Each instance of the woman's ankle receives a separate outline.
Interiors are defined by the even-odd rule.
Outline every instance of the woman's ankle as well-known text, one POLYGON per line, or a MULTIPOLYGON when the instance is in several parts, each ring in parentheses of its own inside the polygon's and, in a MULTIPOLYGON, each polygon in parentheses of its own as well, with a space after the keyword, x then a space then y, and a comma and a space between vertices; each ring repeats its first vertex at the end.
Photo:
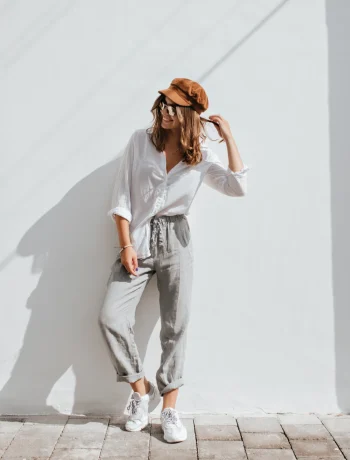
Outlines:
POLYGON ((151 390, 150 383, 146 378, 147 377, 144 377, 145 391, 146 395, 148 392, 149 394, 150 388, 151 390))
POLYGON ((137 384, 135 384, 131 385, 132 388, 134 392, 137 392, 142 396, 146 395, 150 390, 150 384, 148 380, 144 377, 143 378, 143 379, 139 381, 137 381, 137 384))

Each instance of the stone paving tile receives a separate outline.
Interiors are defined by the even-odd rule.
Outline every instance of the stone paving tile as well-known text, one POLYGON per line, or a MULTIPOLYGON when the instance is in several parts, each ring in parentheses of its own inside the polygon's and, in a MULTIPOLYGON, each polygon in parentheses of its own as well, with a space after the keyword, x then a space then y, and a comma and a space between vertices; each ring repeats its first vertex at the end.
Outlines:
POLYGON ((4 433, 12 433, 13 435, 23 426, 24 422, 25 421, 21 421, 13 420, 15 421, 4 420, 0 420, 0 435, 4 433))
POLYGON ((35 457, 30 456, 26 456, 20 455, 21 456, 17 456, 13 457, 14 456, 8 457, 2 457, 2 458, 10 460, 50 460, 51 457, 47 456, 46 457, 42 457, 34 456, 35 457))
POLYGON ((348 418, 337 417, 335 418, 324 418, 322 421, 325 426, 332 435, 338 435, 349 434, 350 432, 350 417, 348 418))
POLYGON ((295 425, 283 424, 283 428, 288 438, 291 439, 319 440, 323 440, 332 439, 330 434, 323 425, 295 425))
POLYGON ((296 458, 292 450, 282 449, 247 449, 248 460, 295 460, 296 458))
POLYGON ((196 440, 194 428, 193 421, 192 419, 182 419, 182 422, 187 429, 187 439, 184 441, 176 443, 169 443, 164 440, 163 436, 163 432, 160 423, 152 423, 151 429, 150 448, 151 452, 162 451, 169 448, 169 451, 177 450, 196 449, 196 440))
POLYGON ((223 415, 217 414, 219 415, 212 415, 200 414, 200 415, 193 416, 195 425, 233 425, 237 426, 237 422, 235 418, 232 416, 223 414, 223 415))
POLYGON ((109 423, 110 417, 108 416, 69 416, 68 421, 70 423, 74 423, 79 426, 79 421, 81 426, 85 425, 87 430, 91 429, 93 431, 95 428, 94 423, 107 424, 109 423))
POLYGON ((318 424, 321 425, 322 423, 320 419, 314 414, 277 414, 278 418, 281 424, 297 425, 299 424, 304 425, 309 424, 314 425, 318 424))
POLYGON ((196 425, 195 430, 197 439, 204 440, 221 440, 242 441, 241 436, 239 431, 237 427, 233 425, 226 425, 228 426, 220 425, 196 425))
POLYGON ((286 437, 283 433, 242 433, 243 441, 246 448, 255 449, 292 449, 286 437))
MULTIPOLYGON (((193 420, 191 419, 182 419, 182 424, 186 427, 188 436, 194 437, 195 435, 193 420)), ((151 428, 151 434, 162 433, 163 433, 160 421, 161 420, 157 419, 152 421, 151 428)))
POLYGON ((343 449, 342 451, 344 455, 347 460, 350 460, 350 449, 343 449))
POLYGON ((57 442, 57 448, 62 449, 62 448, 69 449, 80 449, 78 448, 87 449, 101 449, 102 447, 105 436, 105 433, 81 432, 64 432, 57 442))
POLYGON ((12 441, 16 434, 22 427, 26 418, 21 417, 1 416, 0 419, 0 457, 2 456, 12 441))
POLYGON ((350 419, 350 415, 347 414, 337 413, 326 414, 318 413, 316 411, 315 415, 321 420, 331 419, 335 418, 344 419, 350 419))
POLYGON ((18 432, 10 445, 3 455, 3 459, 18 457, 25 455, 27 457, 46 457, 50 456, 63 429, 63 425, 50 425, 25 423, 18 432))
POLYGON ((177 450, 171 449, 171 451, 160 450, 155 452, 151 452, 150 456, 150 460, 197 460, 197 450, 195 449, 189 449, 185 451, 183 450, 177 450))
POLYGON ((340 435, 333 435, 335 441, 339 446, 342 449, 350 449, 350 433, 347 434, 343 433, 340 435))
POLYGON ((147 452, 142 452, 134 456, 118 456, 120 455, 113 456, 103 457, 103 460, 148 460, 149 458, 149 453, 147 452))
POLYGON ((298 458, 304 457, 308 458, 312 457, 321 458, 325 457, 330 458, 343 458, 340 450, 336 444, 333 440, 326 440, 328 441, 320 440, 289 440, 295 453, 298 458))
POLYGON ((283 431, 278 419, 275 417, 237 417, 237 421, 239 428, 241 432, 259 432, 263 433, 270 432, 283 432, 283 431))
POLYGON ((53 454, 50 458, 50 460, 98 460, 100 455, 100 449, 55 449, 53 454))
POLYGON ((5 433, 0 433, 0 456, 3 455, 6 450, 11 443, 14 438, 16 433, 12 432, 7 432, 5 433))
POLYGON ((63 430, 62 434, 57 443, 56 449, 66 448, 73 449, 85 448, 96 449, 101 449, 106 434, 109 418, 92 417, 85 418, 69 417, 68 421, 63 430))
POLYGON ((208 441, 204 440, 202 441, 198 441, 198 456, 199 460, 246 460, 247 458, 244 447, 242 441, 208 441))
POLYGON ((129 432, 121 425, 109 425, 107 431, 106 438, 101 451, 101 459, 104 459, 116 457, 125 457, 129 458, 134 457, 142 457, 149 453, 150 435, 150 426, 149 426, 138 432, 129 432))

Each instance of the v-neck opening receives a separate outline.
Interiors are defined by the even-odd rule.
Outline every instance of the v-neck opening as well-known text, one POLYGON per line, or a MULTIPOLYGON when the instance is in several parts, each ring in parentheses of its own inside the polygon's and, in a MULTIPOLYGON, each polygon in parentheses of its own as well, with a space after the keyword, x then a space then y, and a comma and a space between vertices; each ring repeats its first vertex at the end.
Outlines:
POLYGON ((165 169, 166 176, 168 176, 173 170, 175 168, 181 163, 184 161, 181 158, 180 161, 175 164, 169 171, 167 171, 166 164, 166 155, 164 151, 160 152, 162 153, 164 160, 165 166, 164 170, 165 169))

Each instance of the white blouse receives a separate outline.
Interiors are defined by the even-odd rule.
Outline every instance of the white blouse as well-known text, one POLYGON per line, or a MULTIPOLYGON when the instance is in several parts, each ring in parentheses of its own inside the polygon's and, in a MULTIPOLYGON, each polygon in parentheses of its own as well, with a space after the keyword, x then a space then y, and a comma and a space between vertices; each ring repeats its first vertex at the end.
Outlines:
MULTIPOLYGON (((247 179, 246 174, 250 167, 246 165, 239 171, 234 172, 228 167, 224 167, 219 158, 208 146, 205 142, 201 142, 202 161, 195 165, 189 165, 181 160, 167 174, 165 153, 157 151, 144 127, 134 131, 126 146, 117 175, 112 195, 111 208, 107 214, 114 221, 113 214, 120 215, 129 221, 130 240, 139 258, 145 258, 151 255, 149 244, 150 238, 150 219, 154 216, 183 214, 188 215, 191 205, 202 182, 222 193, 229 196, 236 197, 245 196, 247 189, 247 179)), ((119 236, 117 231, 117 247, 120 247, 119 236)), ((116 258, 120 258, 119 250, 116 258)))

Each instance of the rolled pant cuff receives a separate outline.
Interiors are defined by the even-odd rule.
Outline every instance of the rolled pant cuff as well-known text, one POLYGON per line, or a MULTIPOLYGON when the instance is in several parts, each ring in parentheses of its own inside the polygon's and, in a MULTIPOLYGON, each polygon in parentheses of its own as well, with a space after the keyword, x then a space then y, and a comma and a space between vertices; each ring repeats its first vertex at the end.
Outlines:
POLYGON ((125 375, 123 375, 117 374, 117 379, 116 377, 117 382, 127 382, 132 383, 138 380, 143 377, 144 377, 145 373, 143 370, 141 372, 133 374, 125 375))
POLYGON ((184 385, 184 381, 183 377, 172 382, 167 385, 161 390, 160 391, 161 396, 163 396, 165 392, 166 393, 172 390, 179 388, 184 385))

